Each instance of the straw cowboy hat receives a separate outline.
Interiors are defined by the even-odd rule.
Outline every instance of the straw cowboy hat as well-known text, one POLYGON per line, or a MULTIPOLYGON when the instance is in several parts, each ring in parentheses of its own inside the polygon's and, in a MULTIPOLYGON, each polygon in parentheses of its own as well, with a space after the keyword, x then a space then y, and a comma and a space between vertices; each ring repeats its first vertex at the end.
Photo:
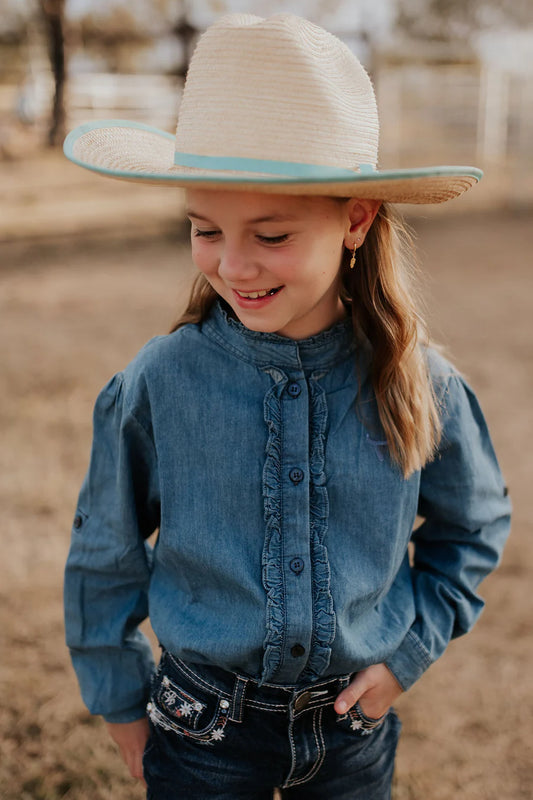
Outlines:
POLYGON ((180 107, 176 136, 134 121, 106 120, 82 124, 68 135, 63 149, 68 158, 78 165, 115 178, 184 187, 367 198, 404 203, 439 203, 459 196, 479 180, 482 174, 477 168, 446 166, 377 171, 379 122, 374 92, 366 71, 345 44, 323 29, 294 15, 282 14, 267 18, 236 14, 221 18, 203 34, 192 57, 180 107))

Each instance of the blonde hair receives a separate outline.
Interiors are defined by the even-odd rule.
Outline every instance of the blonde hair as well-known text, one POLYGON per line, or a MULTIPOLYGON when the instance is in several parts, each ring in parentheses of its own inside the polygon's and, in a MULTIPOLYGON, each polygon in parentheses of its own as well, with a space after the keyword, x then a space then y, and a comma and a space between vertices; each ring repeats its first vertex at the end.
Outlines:
POLYGON ((348 264, 350 255, 346 250, 342 267, 343 299, 350 307, 355 338, 368 341, 371 349, 370 377, 375 396, 380 420, 392 459, 400 466, 406 478, 433 458, 441 435, 440 417, 425 355, 425 346, 428 342, 426 329, 415 303, 413 249, 412 235, 393 205, 382 204, 361 248, 357 252, 357 267, 351 271, 348 264))
MULTIPOLYGON (((382 204, 362 246, 357 251, 356 269, 349 269, 350 253, 345 249, 341 271, 342 285, 341 298, 351 311, 354 334, 358 341, 369 343, 371 351, 370 377, 380 419, 391 457, 399 466, 406 478, 433 458, 441 433, 440 419, 421 339, 427 340, 424 325, 415 305, 412 281, 414 271, 412 237, 401 217, 390 205, 382 204)), ((218 295, 201 272, 194 281, 186 309, 172 328, 171 332, 188 323, 199 323, 207 317, 218 295)))

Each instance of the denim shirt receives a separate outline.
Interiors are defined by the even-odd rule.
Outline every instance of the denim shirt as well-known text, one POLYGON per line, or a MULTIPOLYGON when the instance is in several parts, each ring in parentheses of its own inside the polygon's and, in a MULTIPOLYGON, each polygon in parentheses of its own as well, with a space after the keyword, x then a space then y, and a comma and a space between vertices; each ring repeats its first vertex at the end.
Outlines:
POLYGON ((436 459, 406 480, 390 457, 367 375, 368 357, 354 342, 349 320, 304 341, 251 331, 232 319, 218 303, 206 321, 154 339, 102 391, 95 406, 93 451, 75 515, 65 585, 67 640, 87 708, 117 723, 142 717, 153 667, 151 648, 137 626, 147 615, 162 646, 186 661, 217 666, 270 683, 297 686, 385 662, 404 689, 409 688, 444 650, 451 638, 469 630, 484 606, 476 587, 498 562, 509 528, 510 504, 481 411, 471 390, 448 362, 429 349, 429 366, 442 417, 443 433, 436 459), (158 527, 160 532, 153 550, 145 541, 158 527), (413 531, 418 513, 424 521, 413 531), (410 561, 408 542, 415 543, 410 561))

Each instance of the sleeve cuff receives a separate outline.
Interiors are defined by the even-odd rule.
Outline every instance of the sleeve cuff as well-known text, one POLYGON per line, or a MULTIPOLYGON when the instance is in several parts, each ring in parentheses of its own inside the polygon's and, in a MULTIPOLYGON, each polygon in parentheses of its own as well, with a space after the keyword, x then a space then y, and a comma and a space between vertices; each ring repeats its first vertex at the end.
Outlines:
POLYGON ((409 630, 400 646, 392 656, 384 662, 388 667, 404 691, 408 690, 422 675, 428 668, 432 662, 431 656, 421 641, 413 631, 409 630))

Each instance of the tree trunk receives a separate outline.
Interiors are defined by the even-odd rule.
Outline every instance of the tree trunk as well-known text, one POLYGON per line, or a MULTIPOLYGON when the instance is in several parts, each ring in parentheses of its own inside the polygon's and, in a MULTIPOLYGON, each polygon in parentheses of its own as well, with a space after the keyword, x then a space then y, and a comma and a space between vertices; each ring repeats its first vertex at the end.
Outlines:
POLYGON ((53 75, 55 88, 48 134, 48 142, 50 146, 56 146, 62 144, 65 135, 66 119, 64 100, 66 77, 65 30, 65 0, 39 0, 43 15, 48 43, 49 56, 53 75))
POLYGON ((179 76, 185 79, 188 69, 191 52, 191 45, 198 31, 188 23, 186 16, 183 16, 174 27, 173 30, 174 35, 180 40, 183 48, 184 58, 182 66, 178 73, 179 76))

